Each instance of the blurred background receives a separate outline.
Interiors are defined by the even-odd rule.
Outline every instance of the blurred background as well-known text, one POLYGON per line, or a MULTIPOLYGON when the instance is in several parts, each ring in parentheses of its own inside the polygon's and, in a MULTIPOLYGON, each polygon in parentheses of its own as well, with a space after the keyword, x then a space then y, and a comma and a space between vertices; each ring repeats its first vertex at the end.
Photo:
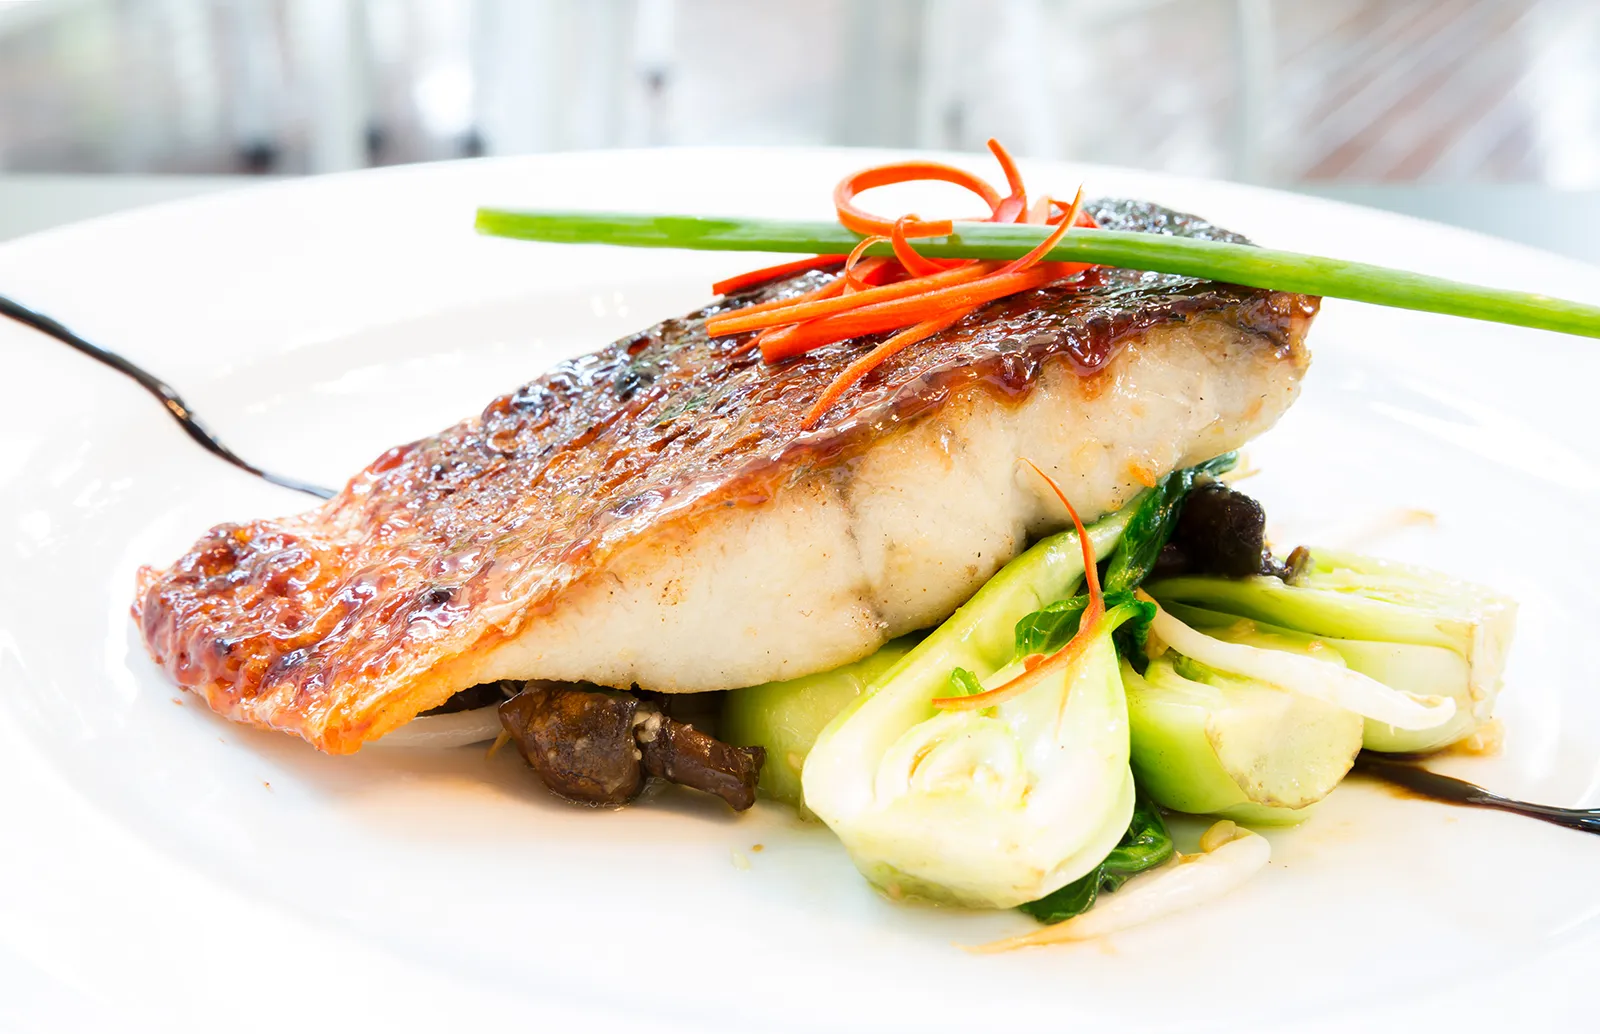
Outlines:
POLYGON ((977 150, 994 134, 1020 154, 1089 160, 1250 181, 1486 181, 1600 187, 1600 1, 1568 0, 649 0, 0 0, 0 171, 303 173, 483 154, 670 144, 860 144, 977 150))
MULTIPOLYGON (((1497 206, 1528 208, 1548 195, 1529 191, 1600 189, 1600 0, 741 0, 0 0, 0 174, 80 174, 293 175, 426 160, 587 148, 721 144, 879 145, 977 150, 994 134, 1019 154, 1101 162, 1299 188, 1440 217, 1475 206, 1447 193, 1385 193, 1386 186, 1501 185, 1497 206)), ((43 223, 51 194, 28 195, 43 223)), ((1516 215, 1476 214, 1480 229, 1516 215)), ((11 203, 14 228, 30 218, 11 203)), ((191 177, 186 191, 216 186, 191 177)))

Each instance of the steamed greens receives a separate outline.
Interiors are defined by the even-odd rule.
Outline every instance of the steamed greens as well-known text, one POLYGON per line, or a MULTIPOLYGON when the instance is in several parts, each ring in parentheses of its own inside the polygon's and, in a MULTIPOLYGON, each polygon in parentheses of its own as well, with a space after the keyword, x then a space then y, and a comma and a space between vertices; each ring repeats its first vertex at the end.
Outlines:
POLYGON ((1265 577, 1234 580, 1203 576, 1168 578, 1146 587, 1163 604, 1183 605, 1187 614, 1214 636, 1242 644, 1263 636, 1286 642, 1298 636, 1301 644, 1339 658, 1348 669, 1416 699, 1441 698, 1450 700, 1453 716, 1445 722, 1412 724, 1379 714, 1368 714, 1363 746, 1378 751, 1413 753, 1439 749, 1468 735, 1492 714, 1514 628, 1516 605, 1501 593, 1422 568, 1333 550, 1308 550, 1309 562, 1289 581, 1265 577))
POLYGON ((801 794, 801 768, 819 733, 835 715, 864 692, 879 677, 908 653, 916 641, 913 635, 894 640, 862 660, 820 673, 731 691, 724 695, 718 730, 724 740, 735 745, 764 747, 765 757, 757 786, 762 794, 796 808, 803 815, 810 817, 801 794))
POLYGON ((1261 575, 1190 573, 1147 581, 1177 529, 1171 555, 1193 572, 1209 553, 1262 554, 1260 504, 1232 493, 1255 517, 1254 530, 1212 516, 1230 489, 1211 483, 1235 462, 1230 455, 1170 475, 1084 532, 1101 573, 1103 615, 1080 636, 1090 605, 1080 538, 1075 530, 1044 539, 1003 568, 964 606, 926 637, 900 639, 862 661, 823 674, 731 692, 725 699, 722 728, 733 743, 764 746, 771 760, 760 789, 829 825, 864 875, 886 893, 982 907, 1018 908, 1052 927, 1005 944, 1047 943, 1116 928, 1203 899, 1191 882, 1221 894, 1264 865, 1270 851, 1262 838, 1237 831, 1199 867, 1170 866, 1140 882, 1139 900, 1119 894, 1110 915, 1085 917, 1103 895, 1174 857, 1161 809, 1260 825, 1297 824, 1344 779, 1361 749, 1416 752, 1436 749, 1470 733, 1492 710, 1514 621, 1514 605, 1500 594, 1421 569, 1346 553, 1298 550, 1286 566, 1264 554, 1261 575), (1196 540, 1194 530, 1231 527, 1235 540, 1196 540))
POLYGON ((1150 656, 1142 674, 1124 659, 1123 676, 1130 715, 1132 765, 1142 787, 1164 806, 1177 811, 1217 815, 1253 823, 1297 823, 1344 778, 1360 751, 1367 720, 1383 720, 1419 734, 1446 726, 1455 718, 1456 704, 1450 697, 1413 695, 1348 668, 1340 654, 1315 638, 1286 632, 1263 633, 1247 621, 1200 631, 1163 609, 1151 618, 1150 656))
POLYGON ((1094 905, 1100 892, 1115 892, 1131 877, 1165 863, 1175 855, 1175 846, 1158 809, 1149 798, 1137 797, 1128 828, 1116 846, 1094 870, 1038 900, 1020 905, 1019 909, 1044 923, 1058 923, 1087 911, 1094 905))
POLYGON ((1294 648, 1298 644, 1231 642, 1201 633, 1159 609, 1151 620, 1151 631, 1161 644, 1201 665, 1221 672, 1316 699, 1405 730, 1416 731, 1436 729, 1452 720, 1456 712, 1455 700, 1445 695, 1419 695, 1392 688, 1370 677, 1348 669, 1338 654, 1318 641, 1305 641, 1303 650, 1294 648))
POLYGON ((1169 653, 1150 662, 1142 676, 1125 659, 1122 669, 1130 716, 1132 766, 1140 786, 1164 807, 1181 812, 1218 815, 1249 823, 1285 824, 1304 820, 1310 807, 1331 791, 1349 770, 1361 745, 1363 721, 1359 715, 1322 701, 1217 670, 1169 653))
MULTIPOLYGON (((1146 608, 1132 601, 1109 608, 1100 632, 1068 663, 1047 663, 1020 674, 1024 690, 984 711, 938 711, 931 701, 950 692, 950 674, 958 667, 970 671, 988 688, 1013 676, 1014 623, 1043 606, 1070 595, 1085 572, 1077 532, 1066 532, 1043 541, 1009 564, 823 731, 806 761, 802 780, 806 805, 838 835, 864 875, 887 892, 983 907, 1008 908, 1038 899, 1091 872, 1121 840, 1133 811, 1134 787, 1128 764, 1127 718, 1112 631, 1120 622, 1142 616, 1146 608)), ((1086 530, 1095 556, 1103 559, 1118 542, 1130 512, 1123 510, 1086 530)))

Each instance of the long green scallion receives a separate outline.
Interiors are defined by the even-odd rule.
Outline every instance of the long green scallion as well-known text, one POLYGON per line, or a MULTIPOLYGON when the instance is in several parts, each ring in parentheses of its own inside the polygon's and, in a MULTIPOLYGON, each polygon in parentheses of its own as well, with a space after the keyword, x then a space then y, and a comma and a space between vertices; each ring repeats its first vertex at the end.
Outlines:
MULTIPOLYGON (((1538 294, 1474 285, 1375 265, 1252 246, 1160 234, 1075 228, 1046 256, 1047 261, 1081 262, 1188 276, 1259 288, 1325 296, 1600 338, 1600 307, 1538 294)), ((834 222, 482 208, 477 214, 476 229, 488 235, 545 242, 707 250, 844 255, 862 238, 834 222)), ((918 239, 916 249, 929 257, 1005 260, 1021 257, 1047 236, 1046 227, 1011 224, 958 223, 952 236, 918 239)), ((870 247, 868 254, 891 254, 889 245, 870 247)))

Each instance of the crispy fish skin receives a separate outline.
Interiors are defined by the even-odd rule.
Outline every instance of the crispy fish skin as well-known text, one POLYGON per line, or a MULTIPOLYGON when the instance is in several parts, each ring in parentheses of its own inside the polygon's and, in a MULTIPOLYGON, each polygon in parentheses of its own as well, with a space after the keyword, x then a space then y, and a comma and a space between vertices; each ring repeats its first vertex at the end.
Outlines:
MULTIPOLYGON (((1001 300, 882 365, 807 432, 798 425, 810 402, 868 343, 847 341, 775 367, 734 351, 746 338, 708 339, 706 317, 817 285, 814 273, 747 292, 562 364, 439 435, 388 450, 323 506, 298 516, 216 526, 168 570, 142 569, 134 609, 153 659, 228 718, 294 733, 329 753, 351 752, 468 686, 501 678, 544 678, 676 692, 730 688, 822 670, 863 656, 892 637, 943 619, 1036 534, 1061 528, 1066 514, 1016 478, 1016 458, 1027 455, 1058 479, 1085 518, 1113 510, 1168 471, 1232 449, 1269 427, 1295 398, 1309 358, 1302 342, 1319 298, 1108 268, 1069 284, 1001 300)), ((1103 227, 1239 240, 1201 220, 1138 202, 1104 201, 1089 208, 1103 227)))

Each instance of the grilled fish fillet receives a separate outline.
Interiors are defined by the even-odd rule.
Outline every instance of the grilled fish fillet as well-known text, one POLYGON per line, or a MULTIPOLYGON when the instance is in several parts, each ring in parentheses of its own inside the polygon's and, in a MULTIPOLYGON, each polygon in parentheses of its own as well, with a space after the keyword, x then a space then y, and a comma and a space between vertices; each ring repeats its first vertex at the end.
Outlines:
MULTIPOLYGON (((297 734, 327 752, 351 752, 467 687, 502 678, 572 680, 669 692, 717 690, 807 674, 861 658, 892 637, 941 621, 1035 536, 1064 526, 1065 512, 1017 479, 1018 457, 1033 459, 1059 481, 1085 519, 1116 509, 1167 472, 1233 449, 1273 424, 1294 398, 1309 360, 1302 341, 1319 299, 1155 274, 1092 270, 1080 284, 1047 288, 997 302, 883 364, 807 432, 798 425, 811 400, 868 344, 849 341, 775 367, 703 332, 706 316, 817 286, 824 274, 810 274, 749 291, 558 366, 439 435, 388 450, 323 506, 299 516, 218 526, 167 570, 142 570, 134 611, 152 655, 177 682, 227 717, 297 734)), ((1201 220, 1141 203, 1108 201, 1090 206, 1101 226, 1239 240, 1201 220)))

